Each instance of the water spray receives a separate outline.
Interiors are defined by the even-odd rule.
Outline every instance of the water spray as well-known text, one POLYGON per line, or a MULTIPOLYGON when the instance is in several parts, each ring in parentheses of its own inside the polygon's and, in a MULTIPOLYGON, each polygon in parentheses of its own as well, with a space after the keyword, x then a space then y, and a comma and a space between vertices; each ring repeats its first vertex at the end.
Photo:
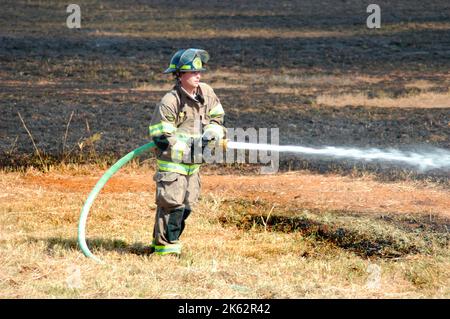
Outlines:
POLYGON ((355 148, 349 148, 329 146, 317 148, 298 146, 276 145, 239 142, 229 141, 225 143, 227 149, 234 149, 258 150, 263 151, 282 152, 302 154, 334 158, 347 158, 366 161, 374 161, 397 162, 407 164, 416 167, 422 171, 433 169, 450 169, 450 151, 436 148, 426 152, 413 152, 402 151, 394 149, 390 149, 384 150, 376 148, 365 149, 355 148))
MULTIPOLYGON (((418 168, 421 170, 440 169, 450 170, 450 152, 442 149, 434 149, 433 151, 421 153, 415 152, 403 152, 395 149, 383 150, 374 148, 368 149, 348 148, 327 146, 319 148, 315 148, 299 146, 278 145, 236 142, 225 140, 221 140, 219 144, 225 149, 236 149, 283 152, 312 155, 316 156, 338 158, 351 158, 356 160, 373 161, 391 161, 409 164, 418 168)), ((110 168, 103 175, 90 193, 81 211, 78 227, 78 243, 84 255, 100 263, 105 263, 93 254, 89 249, 86 242, 86 225, 89 211, 95 199, 108 180, 122 167, 131 160, 146 151, 157 147, 153 141, 130 152, 119 160, 110 168)))

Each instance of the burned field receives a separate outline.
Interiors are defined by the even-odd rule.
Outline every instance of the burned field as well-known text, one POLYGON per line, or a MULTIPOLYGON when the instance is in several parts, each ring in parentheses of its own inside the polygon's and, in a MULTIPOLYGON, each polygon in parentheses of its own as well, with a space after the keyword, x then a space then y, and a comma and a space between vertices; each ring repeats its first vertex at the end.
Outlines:
MULTIPOLYGON (((161 74, 172 51, 181 47, 202 47, 210 52, 212 59, 203 80, 214 87, 226 110, 226 126, 231 127, 280 128, 280 143, 309 146, 332 146, 392 148, 412 150, 434 147, 450 149, 450 119, 449 68, 450 63, 449 8, 445 1, 434 1, 426 6, 418 2, 379 3, 383 10, 383 28, 367 29, 365 7, 357 1, 346 1, 336 8, 332 2, 246 4, 239 11, 216 2, 198 2, 174 11, 171 2, 133 3, 126 9, 117 2, 105 4, 94 2, 79 3, 83 9, 82 29, 68 29, 65 25, 66 14, 63 5, 41 0, 39 5, 16 0, 4 6, 1 30, 1 93, 0 159, 3 166, 13 167, 43 164, 36 156, 37 147, 45 163, 113 161, 125 153, 148 141, 148 125, 156 103, 171 85, 171 79, 161 74), (34 146, 19 117, 19 112, 35 141, 34 146)), ((308 169, 320 172, 340 172, 369 171, 388 178, 411 176, 426 178, 430 176, 444 182, 449 172, 436 171, 424 173, 411 172, 410 167, 307 158, 299 156, 281 155, 281 170, 308 169)))

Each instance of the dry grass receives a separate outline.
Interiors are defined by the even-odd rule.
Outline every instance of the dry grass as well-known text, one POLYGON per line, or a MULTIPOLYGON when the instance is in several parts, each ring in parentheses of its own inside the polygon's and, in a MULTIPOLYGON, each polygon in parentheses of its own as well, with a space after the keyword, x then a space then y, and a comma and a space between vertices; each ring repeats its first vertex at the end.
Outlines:
MULTIPOLYGON (((375 84, 387 79, 379 77, 370 76, 364 75, 358 75, 354 74, 350 76, 348 75, 302 75, 286 74, 284 75, 273 75, 267 78, 264 78, 267 84, 276 85, 291 85, 314 86, 322 86, 326 85, 339 86, 346 86, 366 84, 375 84)), ((277 89, 278 87, 273 88, 277 89)))
MULTIPOLYGON (((147 21, 133 25, 138 29, 143 31, 134 31, 130 32, 124 31, 102 31, 96 30, 87 34, 91 36, 103 37, 152 38, 156 38, 163 37, 169 39, 178 39, 182 36, 199 39, 211 39, 224 37, 241 39, 250 38, 261 38, 265 39, 276 38, 293 39, 297 38, 301 39, 318 38, 342 38, 358 36, 369 34, 373 31, 365 28, 353 27, 340 28, 339 30, 321 29, 323 30, 313 29, 293 30, 290 28, 239 28, 228 30, 224 34, 223 30, 211 28, 194 29, 186 25, 181 29, 175 31, 155 31, 151 29, 147 21)), ((380 30, 376 30, 378 35, 413 30, 417 31, 426 30, 450 30, 450 23, 446 22, 438 22, 414 23, 398 23, 384 24, 380 30)), ((214 11, 212 15, 217 14, 214 11)), ((106 26, 102 25, 103 29, 106 26)))
POLYGON ((226 83, 226 82, 219 81, 217 82, 213 82, 209 84, 215 88, 213 89, 223 89, 240 90, 244 90, 248 89, 248 87, 247 85, 239 84, 226 83))
POLYGON ((173 85, 173 83, 169 83, 162 85, 152 84, 148 84, 140 85, 132 89, 132 91, 159 91, 166 92, 172 89, 173 85))
POLYGON ((317 97, 317 103, 329 106, 339 107, 350 106, 388 107, 391 108, 395 107, 400 108, 450 108, 450 91, 446 93, 439 93, 429 92, 396 98, 388 97, 383 97, 369 98, 367 94, 363 93, 335 95, 321 95, 317 97))
POLYGON ((305 92, 303 89, 286 87, 271 87, 267 89, 267 92, 271 94, 280 94, 299 95, 304 94, 305 92))
POLYGON ((410 22, 406 23, 392 23, 384 24, 383 28, 386 33, 394 31, 399 32, 409 30, 413 30, 417 31, 422 30, 450 30, 450 23, 448 22, 410 22))
MULTIPOLYGON (((301 38, 341 37, 347 37, 355 34, 353 30, 337 31, 310 30, 298 31, 293 31, 289 29, 255 29, 245 28, 247 29, 229 30, 225 33, 227 38, 236 38, 240 39, 257 37, 258 38, 301 38)), ((172 39, 177 39, 188 30, 184 30, 184 32, 177 31, 155 32, 150 31, 142 32, 94 32, 90 35, 110 37, 111 36, 118 37, 125 37, 129 38, 138 37, 146 37, 150 38, 161 37, 172 39)), ((188 31, 189 37, 198 39, 219 38, 225 37, 222 30, 210 29, 205 29, 199 30, 193 29, 188 31)))
MULTIPOLYGON (((272 217, 266 218, 272 206, 270 201, 250 203, 254 214, 261 216, 269 226, 266 231, 259 225, 245 229, 234 224, 221 222, 225 216, 236 217, 247 213, 241 206, 233 203, 239 196, 206 188, 196 211, 188 221, 188 226, 183 236, 184 252, 180 259, 147 255, 145 247, 149 244, 153 220, 153 191, 151 177, 152 171, 147 168, 128 168, 119 174, 122 179, 143 180, 141 185, 126 184, 102 193, 96 201, 89 220, 87 232, 90 246, 96 255, 108 262, 108 266, 98 265, 82 256, 76 245, 76 229, 79 212, 88 192, 87 187, 59 189, 54 185, 38 183, 39 179, 52 178, 62 183, 72 180, 85 179, 88 184, 96 181, 87 177, 99 176, 102 172, 91 167, 66 167, 61 171, 53 171, 45 174, 30 170, 24 173, 0 173, 2 205, 0 209, 0 298, 35 297, 51 298, 55 297, 94 298, 130 297, 141 298, 317 298, 328 297, 397 298, 426 297, 449 298, 450 269, 448 248, 437 245, 430 252, 425 250, 416 254, 407 254, 395 259, 368 258, 309 233, 275 230, 270 220, 287 212, 282 206, 275 207, 272 217), (380 286, 369 286, 372 264, 382 267, 380 286)), ((315 220, 330 224, 344 222, 348 230, 382 235, 394 229, 398 238, 410 238, 411 234, 392 224, 383 230, 368 219, 349 214, 339 215, 322 211, 323 215, 315 215, 315 220)), ((307 213, 307 218, 313 218, 312 213, 307 213)), ((422 235, 432 236, 425 231, 422 235)))
POLYGON ((432 82, 425 80, 417 80, 406 84, 405 87, 408 88, 417 88, 423 90, 428 90, 435 87, 435 83, 434 85, 432 82))

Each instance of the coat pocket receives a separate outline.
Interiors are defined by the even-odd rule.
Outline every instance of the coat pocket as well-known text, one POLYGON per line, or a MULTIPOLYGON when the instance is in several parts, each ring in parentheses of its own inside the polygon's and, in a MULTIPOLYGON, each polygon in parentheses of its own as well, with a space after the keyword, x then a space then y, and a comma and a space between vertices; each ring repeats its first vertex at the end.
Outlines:
POLYGON ((171 172, 157 172, 154 177, 154 179, 156 182, 156 204, 162 208, 167 209, 171 209, 179 207, 183 205, 184 199, 186 192, 186 180, 179 173, 171 172))
POLYGON ((156 172, 153 178, 154 181, 158 183, 163 182, 173 182, 177 180, 179 175, 178 173, 174 172, 156 172))

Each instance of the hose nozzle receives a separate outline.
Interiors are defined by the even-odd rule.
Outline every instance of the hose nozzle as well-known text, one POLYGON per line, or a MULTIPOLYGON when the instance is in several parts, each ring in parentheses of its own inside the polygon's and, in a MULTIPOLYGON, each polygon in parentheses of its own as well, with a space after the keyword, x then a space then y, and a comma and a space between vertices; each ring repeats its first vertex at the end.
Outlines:
POLYGON ((219 141, 219 145, 225 150, 227 149, 227 145, 228 141, 227 139, 222 139, 219 141))

